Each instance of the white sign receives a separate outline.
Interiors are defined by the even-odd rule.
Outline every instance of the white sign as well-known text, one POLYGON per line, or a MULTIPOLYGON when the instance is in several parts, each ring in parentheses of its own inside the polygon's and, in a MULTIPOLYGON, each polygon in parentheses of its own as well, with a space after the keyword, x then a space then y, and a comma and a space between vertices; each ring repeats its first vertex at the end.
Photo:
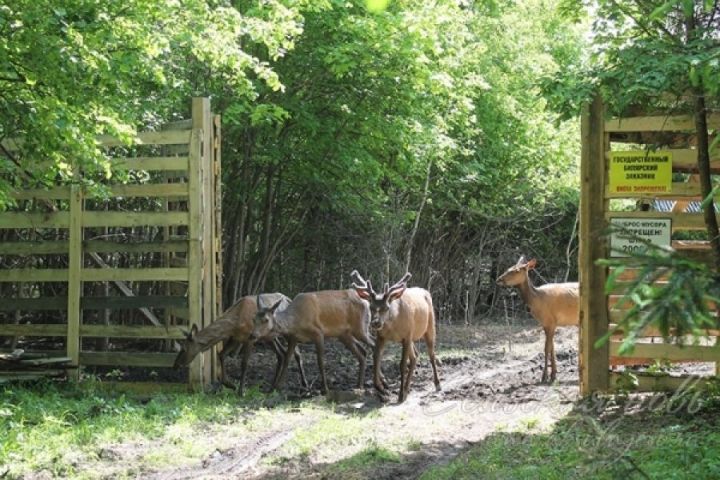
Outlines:
POLYGON ((611 248, 610 257, 628 257, 645 249, 648 243, 658 246, 665 246, 669 247, 671 244, 671 218, 665 218, 657 219, 653 218, 614 218, 610 221, 613 230, 611 236, 610 246, 611 248))

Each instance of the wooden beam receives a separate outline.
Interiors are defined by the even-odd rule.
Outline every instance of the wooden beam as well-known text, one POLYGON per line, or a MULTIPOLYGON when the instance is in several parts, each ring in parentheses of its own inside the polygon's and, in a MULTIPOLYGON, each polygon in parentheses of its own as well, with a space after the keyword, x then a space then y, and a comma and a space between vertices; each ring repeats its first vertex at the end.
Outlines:
POLYGON ((127 227, 150 226, 184 226, 188 225, 189 217, 188 213, 179 211, 167 212, 117 212, 95 211, 86 211, 84 215, 84 227, 127 227))
POLYGON ((188 164, 189 160, 187 156, 173 156, 171 157, 117 157, 112 159, 113 167, 120 170, 134 170, 157 171, 169 171, 186 172, 188 169, 188 164))
POLYGON ((116 253, 120 252, 127 253, 173 252, 187 252, 189 243, 185 240, 167 240, 160 242, 140 242, 134 243, 116 242, 105 240, 91 240, 84 242, 86 252, 109 253, 116 253))
MULTIPOLYGON (((80 337, 80 326, 82 322, 82 311, 80 303, 83 292, 82 274, 83 266, 83 253, 82 249, 83 231, 82 225, 83 219, 83 202, 82 187, 77 184, 71 186, 70 207, 69 242, 67 305, 67 337, 66 342, 67 356, 71 358, 73 366, 79 367, 80 337)), ((73 381, 79 381, 79 368, 69 372, 69 378, 73 381)))
POLYGON ((4 212, 0 213, 0 228, 10 229, 29 228, 68 228, 70 221, 70 213, 65 210, 60 212, 49 212, 45 213, 35 212, 4 212))
POLYGON ((68 282, 68 269, 35 269, 27 268, 25 269, 12 269, 0 270, 0 282, 68 282))
POLYGON ((608 203, 604 196, 607 174, 607 163, 604 155, 610 146, 604 128, 604 108, 600 96, 596 95, 591 105, 585 107, 581 121, 582 150, 581 155, 581 187, 579 236, 580 240, 578 260, 580 283, 580 360, 581 394, 588 395, 593 392, 607 390, 609 386, 609 357, 607 344, 599 348, 595 348, 595 344, 607 331, 608 322, 606 300, 603 292, 607 273, 606 268, 595 263, 598 259, 607 257, 606 239, 604 234, 607 224, 604 216, 608 203))
MULTIPOLYGON (((604 123, 604 128, 606 132, 642 132, 665 131, 686 131, 690 132, 695 130, 695 124, 692 115, 680 115, 678 116, 650 116, 638 117, 616 118, 609 120, 604 123)), ((708 115, 708 129, 716 129, 720 128, 720 114, 715 113, 708 115)))
MULTIPOLYGON (((189 142, 189 130, 162 130, 164 131, 141 132, 132 138, 130 145, 163 145, 186 144, 189 142)), ((97 143, 104 147, 123 146, 127 146, 128 143, 120 139, 107 135, 101 135, 96 138, 97 143)))
MULTIPOLYGON (((702 390, 711 385, 717 384, 717 379, 710 377, 687 376, 652 375, 639 373, 633 373, 638 382, 638 387, 633 391, 642 392, 667 391, 690 390, 702 390)), ((619 390, 624 384, 625 375, 618 373, 610 373, 611 390, 615 391, 619 390)))
POLYGON ((84 269, 82 275, 82 280, 95 282, 108 281, 188 281, 188 268, 146 268, 142 269, 126 268, 96 268, 94 269, 84 269))
POLYGON ((151 353, 129 352, 81 352, 80 359, 82 365, 109 366, 148 367, 172 367, 177 356, 175 353, 151 353))
POLYGON ((682 346, 673 344, 657 343, 637 343, 631 354, 621 355, 619 353, 620 342, 614 341, 610 341, 610 355, 627 358, 651 358, 660 360, 664 359, 674 361, 699 362, 715 362, 720 361, 720 349, 714 346, 700 346, 694 345, 682 346))

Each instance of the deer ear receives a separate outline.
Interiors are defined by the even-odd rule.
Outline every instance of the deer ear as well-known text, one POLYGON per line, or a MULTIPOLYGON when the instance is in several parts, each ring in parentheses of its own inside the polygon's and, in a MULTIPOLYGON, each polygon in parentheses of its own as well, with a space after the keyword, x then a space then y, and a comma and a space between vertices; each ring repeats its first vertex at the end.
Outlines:
POLYGON ((388 299, 388 303, 389 303, 398 299, 403 295, 407 287, 403 287, 403 288, 396 290, 394 290, 391 294, 388 299))
POLYGON ((528 269, 529 270, 534 269, 536 266, 536 259, 532 259, 528 261, 526 265, 528 269))
POLYGON ((272 313, 274 313, 277 308, 279 307, 282 302, 282 298, 275 303, 275 304, 270 307, 269 311, 272 313))
POLYGON ((362 299, 370 301, 371 299, 369 294, 366 290, 362 288, 356 287, 355 290, 359 297, 362 299))
POLYGON ((198 328, 196 324, 193 324, 187 336, 189 340, 193 340, 197 334, 198 332, 198 328))

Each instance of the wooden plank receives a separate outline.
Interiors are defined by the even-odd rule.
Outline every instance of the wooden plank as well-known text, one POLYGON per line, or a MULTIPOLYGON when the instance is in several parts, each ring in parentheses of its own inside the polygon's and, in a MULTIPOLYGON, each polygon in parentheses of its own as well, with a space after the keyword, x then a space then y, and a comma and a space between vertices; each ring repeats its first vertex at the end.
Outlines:
MULTIPOLYGON (((618 276, 617 274, 616 281, 621 283, 625 283, 635 281, 643 269, 636 267, 628 267, 623 270, 618 276)), ((665 272, 658 276, 657 282, 667 282, 669 279, 669 273, 665 272)), ((617 270, 613 268, 609 271, 614 274, 617 270)))
MULTIPOLYGON (((644 337, 663 337, 660 331, 657 327, 650 326, 643 328, 641 336, 644 337)), ((621 321, 622 317, 622 312, 618 311, 613 311, 615 312, 611 312, 610 320, 611 322, 609 326, 611 330, 617 327, 617 322, 621 321), (616 315, 611 315, 614 313, 616 315)), ((706 336, 720 336, 720 329, 707 329, 703 331, 706 336)), ((620 335, 623 331, 622 328, 617 329, 620 335)), ((671 334, 673 334, 675 330, 671 329, 671 334)))
MULTIPOLYGON (((692 173, 698 171, 697 162, 697 150, 693 149, 673 149, 673 171, 692 173)), ((720 173, 720 152, 711 152, 711 173, 715 174, 720 173)))
MULTIPOLYGON (((203 324, 202 281, 203 277, 202 264, 203 217, 202 212, 203 193, 202 188, 202 154, 204 133, 202 129, 206 122, 203 116, 206 110, 204 100, 200 98, 193 98, 192 105, 193 128, 190 144, 190 159, 188 177, 190 192, 188 203, 188 207, 190 215, 188 264, 189 276, 188 290, 189 304, 189 324, 202 328, 203 324)), ((205 355, 198 355, 189 366, 189 382, 192 390, 204 390, 204 380, 203 376, 205 355)))
POLYGON ((155 395, 165 393, 188 393, 190 390, 187 383, 153 382, 140 382, 108 381, 104 380, 92 386, 94 388, 99 388, 106 391, 112 392, 116 392, 133 395, 155 395))
POLYGON ((188 170, 188 166, 189 160, 187 156, 171 156, 169 157, 117 157, 112 159, 113 168, 120 170, 134 170, 157 171, 174 171, 182 173, 188 170))
MULTIPOLYGON (((674 391, 694 389, 701 390, 706 389, 708 386, 717 384, 717 380, 712 377, 688 376, 650 375, 639 373, 635 374, 638 382, 638 387, 633 391, 642 392, 667 391, 674 391)), ((623 385, 624 377, 622 374, 612 372, 610 376, 611 390, 616 391, 623 385)))
MULTIPOLYGON (((203 144, 201 161, 202 177, 202 246, 202 301, 203 305, 202 324, 203 328, 209 325, 213 320, 214 261, 212 244, 214 236, 213 224, 215 191, 213 187, 214 173, 213 157, 214 145, 212 117, 209 99, 202 99, 202 118, 203 144)), ((215 370, 217 366, 213 363, 217 356, 213 347, 204 354, 203 384, 208 385, 215 377, 215 370)))
MULTIPOLYGON (((663 131, 695 131, 695 125, 693 117, 689 115, 681 115, 677 116, 652 116, 638 117, 616 118, 611 119, 605 122, 604 127, 606 132, 640 132, 663 131)), ((708 129, 715 129, 720 128, 720 114, 716 113, 712 113, 708 115, 708 129)))
MULTIPOLYGON (((3 298, 0 304, 0 311, 13 311, 17 310, 22 311, 32 311, 65 310, 67 307, 67 296, 59 296, 55 297, 23 298, 3 298)), ((3 329, 2 325, 0 325, 0 329, 3 329)))
MULTIPOLYGON (((155 339, 182 339, 186 337, 180 327, 135 326, 115 325, 80 325, 80 335, 84 337, 103 337, 126 338, 155 339)), ((0 336, 52 337, 65 337, 67 333, 67 324, 2 324, 0 328, 0 336)))
POLYGON ((188 308, 171 308, 167 311, 173 316, 179 318, 183 320, 190 325, 189 321, 190 317, 189 310, 188 308))
POLYGON ((111 197, 177 197, 182 198, 188 196, 188 188, 186 183, 171 183, 155 184, 150 183, 146 184, 138 184, 116 185, 109 188, 111 197))
POLYGON ((182 308, 187 307, 187 297, 171 296, 108 296, 86 297, 82 298, 82 307, 87 310, 96 309, 128 309, 151 308, 182 308))
POLYGON ((68 278, 68 269, 29 269, 10 269, 0 270, 0 282, 67 282, 68 278))
POLYGON ((62 211, 60 212, 49 212, 45 213, 35 212, 0 212, 0 228, 12 229, 19 228, 69 228, 70 216, 69 212, 62 211))
POLYGON ((175 353, 150 353, 128 352, 80 352, 80 360, 82 365, 107 366, 146 367, 172 367, 177 356, 175 353))
POLYGON ((673 361, 694 362, 715 362, 720 361, 720 349, 715 346, 699 346, 695 345, 681 346, 673 344, 657 343, 652 344, 648 343, 636 343, 634 350, 631 354, 621 355, 619 353, 620 342, 616 341, 609 341, 609 355, 627 358, 651 358, 660 360, 665 359, 673 361))
POLYGON ((70 199, 71 189, 70 185, 65 185, 63 186, 59 186, 46 189, 27 189, 11 191, 10 194, 11 198, 18 200, 47 199, 48 200, 59 199, 66 200, 70 199))
POLYGON ((104 281, 188 281, 188 268, 152 268, 138 269, 126 268, 122 269, 116 268, 98 268, 92 269, 88 268, 83 270, 82 275, 82 280, 95 282, 104 281))
POLYGON ((139 253, 162 252, 187 252, 189 243, 185 240, 170 240, 159 242, 139 242, 135 243, 117 242, 102 240, 92 240, 84 242, 85 251, 99 253, 139 253))
POLYGON ((10 336, 55 337, 65 337, 67 334, 67 324, 2 324, 0 327, 0 336, 10 336))
MULTIPOLYGON (((76 184, 71 187, 70 207, 69 244, 67 306, 67 337, 66 342, 67 356, 71 358, 73 366, 79 366, 80 340, 80 326, 82 322, 82 311, 80 302, 83 292, 82 274, 83 266, 83 253, 82 249, 83 231, 82 225, 83 219, 83 202, 82 187, 76 184)), ((70 380, 79 382, 79 368, 69 373, 70 380)))
POLYGON ((192 119, 182 119, 178 120, 169 122, 162 125, 162 130, 190 130, 192 127, 192 119))
POLYGON ((581 155, 581 186, 579 234, 579 253, 578 262, 580 282, 580 372, 581 394, 588 395, 593 392, 607 390, 609 386, 609 357, 607 344, 599 348, 595 348, 595 342, 607 332, 607 311, 604 293, 604 286, 607 273, 606 268, 595 263, 598 259, 607 257, 607 247, 604 232, 607 226, 604 215, 609 203, 604 197, 607 174, 607 164, 605 160, 605 153, 609 148, 609 139, 604 131, 604 108, 600 96, 596 95, 592 103, 584 108, 581 121, 582 150, 581 155))
POLYGON ((124 338, 147 339, 184 339, 185 335, 180 327, 172 326, 174 327, 140 326, 114 325, 83 325, 81 329, 82 336, 87 337, 101 337, 124 338))
POLYGON ((0 255, 30 255, 53 254, 67 254, 68 252, 69 245, 67 241, 16 241, 12 242, 4 242, 0 243, 0 255))
MULTIPOLYGON (((218 114, 213 117, 213 156, 212 160, 213 164, 213 213, 214 211, 212 226, 213 236, 211 245, 213 261, 211 265, 213 270, 213 309, 212 320, 216 319, 223 309, 222 296, 223 282, 222 284, 223 274, 222 223, 222 179, 221 148, 222 144, 221 139, 221 118, 218 114)), ((213 379, 218 382, 221 378, 221 366, 219 365, 218 356, 214 354, 211 357, 213 364, 214 374, 213 379)), ((214 346, 212 352, 216 352, 219 346, 214 346)))
MULTIPOLYGON (((607 220, 615 218, 661 219, 671 218, 672 222, 672 231, 685 230, 705 230, 705 227, 702 213, 668 212, 669 213, 646 211, 634 211, 630 212, 607 212, 605 216, 607 220)), ((718 218, 720 221, 720 214, 718 218)))
MULTIPOLYGON (((623 294, 610 294, 607 298, 607 305, 608 309, 615 310, 620 310, 622 311, 627 310, 633 307, 634 303, 630 299, 620 302, 623 298, 623 294)), ((708 308, 711 310, 715 310, 715 303, 711 301, 707 301, 708 308)))
MULTIPOLYGON (((187 144, 189 141, 189 130, 164 130, 162 131, 141 132, 132 138, 131 145, 164 145, 187 144)), ((117 138, 107 135, 102 135, 95 138, 97 143, 104 147, 123 146, 128 146, 127 142, 117 138)))
POLYGON ((127 227, 150 226, 184 226, 188 224, 189 218, 188 212, 172 211, 174 212, 117 212, 95 211, 86 211, 84 214, 84 227, 127 227))
MULTIPOLYGON (((688 201, 695 200, 702 200, 699 184, 683 182, 673 182, 670 192, 659 192, 651 194, 644 192, 633 193, 631 192, 611 192, 609 186, 606 187, 605 198, 649 198, 647 197, 660 198, 666 200, 684 200, 688 201)), ((716 201, 720 201, 720 193, 714 197, 716 201)))

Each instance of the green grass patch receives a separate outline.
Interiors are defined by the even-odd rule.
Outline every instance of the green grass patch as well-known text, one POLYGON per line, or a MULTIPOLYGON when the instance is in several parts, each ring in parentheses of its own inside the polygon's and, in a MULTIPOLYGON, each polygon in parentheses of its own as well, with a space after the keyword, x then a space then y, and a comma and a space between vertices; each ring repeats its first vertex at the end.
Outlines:
MULTIPOLYGON (((69 384, 41 383, 30 386, 14 385, 0 387, 0 461, 0 474, 10 478, 19 477, 31 472, 46 471, 57 477, 72 477, 80 475, 79 466, 98 459, 107 445, 165 438, 169 444, 176 443, 178 453, 196 457, 203 452, 183 443, 185 435, 196 426, 205 423, 225 424, 234 422, 251 408, 258 408, 267 398, 256 390, 242 398, 229 391, 215 395, 195 394, 155 394, 151 397, 139 397, 106 391, 90 380, 77 385, 69 384)), ((148 463, 174 462, 172 452, 162 452, 152 458, 148 458, 148 463)))
POLYGON ((677 411, 641 410, 637 413, 603 417, 575 413, 562 420, 549 432, 531 433, 529 423, 520 422, 519 431, 496 432, 446 465, 431 468, 422 475, 421 480, 538 478, 547 479, 615 479, 619 478, 708 479, 720 479, 720 409, 716 405, 692 415, 686 414, 679 415, 677 411))
POLYGON ((373 443, 371 446, 351 456, 330 465, 324 473, 331 478, 342 478, 346 480, 368 478, 367 473, 384 465, 400 463, 402 459, 401 455, 397 452, 373 443))

